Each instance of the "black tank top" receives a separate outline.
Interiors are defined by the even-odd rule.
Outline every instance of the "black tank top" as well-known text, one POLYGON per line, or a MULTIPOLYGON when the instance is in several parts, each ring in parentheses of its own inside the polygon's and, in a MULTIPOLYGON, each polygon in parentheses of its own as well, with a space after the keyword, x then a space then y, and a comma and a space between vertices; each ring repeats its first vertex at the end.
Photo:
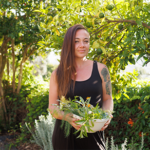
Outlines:
MULTIPOLYGON (((97 63, 95 60, 93 63, 93 67, 92 72, 90 78, 84 81, 75 81, 75 87, 74 92, 71 90, 67 93, 66 98, 69 98, 74 99, 74 96, 81 96, 85 101, 87 97, 91 97, 91 99, 90 103, 94 106, 96 106, 97 103, 99 103, 99 106, 102 107, 103 98, 102 81, 102 80, 99 73, 97 63)), ((72 80, 72 84, 73 86, 73 82, 72 80)), ((72 87, 71 88, 72 90, 72 87)))

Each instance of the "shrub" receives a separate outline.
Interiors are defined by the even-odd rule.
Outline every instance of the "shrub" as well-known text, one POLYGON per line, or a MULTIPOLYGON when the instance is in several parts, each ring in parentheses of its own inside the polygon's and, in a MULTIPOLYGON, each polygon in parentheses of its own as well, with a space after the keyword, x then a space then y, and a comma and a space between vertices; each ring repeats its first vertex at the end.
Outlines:
POLYGON ((120 99, 118 99, 114 98, 114 109, 115 113, 110 125, 109 126, 106 130, 105 133, 107 137, 113 136, 114 137, 115 137, 114 143, 119 144, 123 142, 124 138, 128 138, 129 141, 131 141, 131 137, 133 137, 135 143, 139 143, 140 139, 142 135, 141 136, 142 131, 144 136, 145 141, 144 150, 148 150, 150 146, 150 135, 149 137, 150 131, 150 83, 145 82, 141 82, 137 81, 131 85, 128 85, 126 89, 121 94, 121 95, 120 99))
POLYGON ((48 90, 48 86, 45 86, 45 83, 42 84, 38 83, 34 84, 36 85, 32 85, 31 89, 30 87, 31 92, 26 98, 26 110, 27 112, 24 119, 20 122, 20 127, 21 133, 19 137, 16 142, 19 144, 21 142, 26 142, 30 137, 30 133, 27 129, 25 125, 25 122, 27 122, 31 124, 31 126, 34 126, 34 120, 39 118, 37 117, 41 115, 42 115, 46 116, 48 114, 47 110, 48 106, 48 96, 49 94, 48 90))
POLYGON ((34 130, 33 132, 27 123, 26 122, 26 126, 32 135, 34 140, 31 140, 32 143, 36 143, 38 145, 44 150, 53 150, 52 141, 52 137, 54 126, 55 119, 53 119, 50 113, 46 116, 46 117, 42 115, 40 117, 39 115, 39 120, 35 120, 35 123, 34 130))
POLYGON ((5 125, 2 125, 1 123, 1 128, 3 131, 4 132, 9 131, 13 129, 18 129, 19 125, 20 122, 22 121, 26 114, 26 97, 31 93, 30 89, 29 91, 30 85, 22 85, 21 89, 19 94, 16 93, 12 91, 12 87, 7 80, 3 80, 4 89, 4 93, 6 109, 5 117, 9 118, 7 119, 9 120, 3 120, 5 121, 5 125))

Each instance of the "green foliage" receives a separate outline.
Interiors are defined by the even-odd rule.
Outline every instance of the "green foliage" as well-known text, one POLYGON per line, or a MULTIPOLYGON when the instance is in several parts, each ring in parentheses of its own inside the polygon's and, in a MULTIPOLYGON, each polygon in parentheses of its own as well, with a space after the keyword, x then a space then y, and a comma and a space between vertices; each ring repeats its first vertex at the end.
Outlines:
MULTIPOLYGON (((7 111, 7 113, 5 115, 10 119, 7 121, 5 120, 6 123, 5 126, 2 127, 3 131, 15 130, 16 129, 17 131, 19 127, 19 123, 22 121, 23 117, 26 113, 26 98, 30 93, 31 91, 29 90, 30 86, 31 85, 23 85, 21 89, 19 94, 13 93, 12 88, 12 87, 8 85, 4 88, 5 90, 5 100, 7 111)), ((3 83, 5 82, 4 80, 3 83)), ((6 83, 5 84, 6 86, 6 83)))
POLYGON ((128 138, 129 142, 130 141, 132 136, 134 140, 134 143, 139 143, 140 138, 143 131, 144 139, 145 139, 144 150, 148 150, 150 146, 149 144, 150 142, 150 135, 149 137, 150 129, 150 110, 149 112, 150 106, 150 82, 141 82, 137 81, 127 86, 126 90, 122 91, 120 99, 118 99, 114 98, 114 112, 115 110, 114 117, 110 125, 106 130, 106 134, 109 136, 114 136, 115 138, 114 142, 117 143, 121 143, 124 139, 122 138, 128 138))
MULTIPOLYGON (((101 109, 98 104, 96 106, 92 106, 90 103, 90 97, 86 97, 88 98, 84 101, 85 100, 81 97, 75 96, 75 98, 73 100, 69 99, 67 101, 63 95, 60 100, 59 99, 60 103, 59 107, 58 105, 55 106, 65 113, 64 118, 67 118, 67 114, 68 115, 72 114, 73 116, 71 117, 79 119, 76 123, 82 125, 80 129, 75 131, 75 135, 77 133, 79 133, 79 136, 76 138, 83 138, 88 136, 87 133, 88 132, 97 132, 95 130, 93 131, 92 127, 94 127, 94 122, 96 122, 96 119, 105 121, 105 123, 109 120, 112 113, 111 111, 106 111, 101 109)), ((70 134, 70 130, 72 126, 68 123, 71 120, 64 121, 67 119, 63 119, 62 121, 61 128, 64 127, 64 133, 67 138, 70 134)), ((58 113, 57 109, 52 112, 50 109, 47 109, 55 115, 59 114, 58 113)), ((100 131, 100 128, 99 129, 100 131)))
MULTIPOLYGON (((42 3, 46 1, 34 0, 36 1, 28 0, 12 0, 6 1, 8 0, 2 0, 4 1, 0 1, 0 7, 1 5, 0 12, 0 88, 0 100, 5 102, 2 104, 4 105, 0 105, 0 110, 4 110, 4 113, 0 112, 2 116, 6 120, 3 120, 3 123, 8 122, 10 122, 9 117, 11 115, 7 114, 7 107, 11 107, 9 106, 5 106, 8 104, 6 99, 6 96, 2 94, 6 91, 5 90, 2 83, 2 78, 4 81, 7 76, 7 81, 9 82, 9 86, 12 86, 13 90, 12 90, 16 95, 20 95, 19 93, 21 89, 21 85, 25 85, 30 80, 26 79, 32 77, 26 74, 29 72, 30 72, 30 69, 26 72, 23 68, 26 64, 25 63, 29 58, 32 59, 33 55, 38 55, 45 56, 47 51, 50 51, 50 49, 38 49, 39 47, 38 42, 45 38, 45 31, 42 26, 42 22, 44 21, 45 14, 44 16, 41 11, 46 7, 44 5, 44 8, 42 3), (22 72, 25 73, 26 75, 22 81, 23 74, 22 76, 22 72), (9 76, 14 77, 13 80, 9 76), (8 71, 5 73, 4 69, 8 71), (37 14, 38 9, 39 11, 37 14)), ((18 99, 17 97, 17 103, 21 105, 20 102, 18 102, 20 98, 18 99)), ((9 99, 13 98, 15 101, 16 97, 10 97, 9 98, 9 99)), ((48 8, 49 3, 45 4, 48 8)), ((16 104, 14 108, 15 110, 16 108, 16 104)), ((11 103, 13 102, 8 103, 11 104, 11 103)))
MULTIPOLYGON (((141 57, 145 58, 145 62, 143 65, 147 64, 150 60, 149 59, 150 52, 149 54, 149 41, 150 29, 149 22, 150 15, 149 11, 150 3, 141 1, 136 4, 135 0, 130 0, 123 1, 125 0, 115 1, 81 1, 83 0, 76 1, 70 0, 66 2, 65 0, 62 0, 54 3, 56 4, 52 6, 54 11, 55 9, 56 14, 53 18, 48 16, 43 24, 43 25, 48 31, 51 27, 51 30, 47 36, 47 40, 40 43, 41 47, 50 43, 51 48, 55 48, 58 53, 61 48, 64 35, 69 27, 79 23, 84 25, 88 29, 91 38, 90 41, 91 46, 89 55, 87 56, 91 59, 94 59, 103 63, 104 62, 109 66, 113 65, 113 61, 118 61, 118 58, 123 61, 119 62, 118 71, 121 67, 122 70, 129 62, 132 63, 136 62, 131 60, 131 56, 135 55, 139 55, 141 57), (97 48, 101 48, 103 52, 101 54, 96 51, 97 48), (96 41, 98 43, 96 47, 94 46, 96 41)), ((45 14, 49 14, 50 10, 46 8, 45 14)))
MULTIPOLYGON (((4 94, 6 102, 7 110, 7 114, 6 114, 9 118, 8 122, 6 122, 6 125, 1 127, 2 131, 17 131, 22 132, 16 141, 17 145, 21 142, 27 141, 28 140, 29 132, 26 128, 25 124, 23 123, 27 122, 31 123, 32 126, 34 123, 34 119, 36 119, 41 115, 47 115, 48 99, 48 95, 49 95, 48 91, 49 87, 49 82, 44 82, 42 78, 40 80, 40 77, 35 77, 32 73, 33 66, 27 62, 24 64, 23 77, 22 82, 22 86, 19 94, 15 93, 13 93, 11 84, 6 79, 7 76, 4 77, 3 84, 5 93, 4 94)), ((16 71, 16 75, 17 77, 20 73, 16 71)), ((10 81, 12 77, 12 74, 10 74, 10 81)), ((16 82, 18 82, 17 78, 16 77, 16 82)))
POLYGON ((112 136, 111 135, 111 140, 112 141, 108 142, 108 137, 106 140, 106 150, 138 150, 136 149, 141 150, 143 150, 144 144, 144 139, 143 134, 142 132, 141 145, 137 144, 138 143, 133 143, 133 140, 131 144, 131 141, 128 145, 127 142, 127 138, 125 138, 124 143, 123 143, 120 145, 119 146, 114 143, 114 140, 112 136), (109 146, 109 142, 110 144, 110 149, 109 146), (136 146, 139 145, 138 147, 136 146))
POLYGON ((113 97, 117 98, 115 99, 120 99, 121 95, 121 91, 122 93, 126 88, 128 84, 133 82, 137 80, 138 73, 136 73, 138 72, 134 70, 131 74, 131 72, 121 73, 116 73, 117 68, 115 66, 117 65, 112 65, 112 68, 109 69, 111 78, 112 89, 112 93, 113 97))
POLYGON ((50 77, 52 72, 57 68, 57 65, 47 64, 47 74, 45 75, 43 75, 44 82, 45 81, 49 82, 50 77))
POLYGON ((31 93, 26 97, 26 113, 24 118, 20 123, 20 127, 21 133, 16 142, 18 145, 21 142, 25 142, 27 139, 24 137, 29 136, 29 133, 26 128, 25 123, 26 122, 30 123, 32 125, 34 124, 34 120, 38 118, 38 116, 42 115, 46 116, 47 115, 48 101, 48 94, 49 96, 48 87, 48 82, 45 86, 45 82, 44 84, 38 82, 40 81, 36 80, 36 84, 33 84, 30 88, 31 93))
MULTIPOLYGON (((3 131, 9 131, 13 129, 14 130, 19 130, 19 123, 23 120, 26 115, 27 112, 26 109, 27 102, 26 99, 32 91, 30 90, 32 86, 36 83, 35 78, 32 74, 31 72, 33 68, 32 69, 32 65, 29 65, 29 62, 27 62, 24 64, 23 77, 22 82, 22 86, 20 90, 20 93, 18 94, 15 92, 13 92, 12 85, 11 86, 10 81, 13 78, 11 73, 10 72, 9 79, 8 81, 6 71, 4 72, 3 83, 4 96, 5 100, 6 108, 7 112, 6 110, 5 117, 9 118, 7 119, 9 120, 3 120, 3 124, 5 121, 5 126, 4 124, 2 125, 1 123, 1 127, 3 131)), ((19 75, 18 69, 16 72, 16 83, 18 83, 18 78, 17 78, 19 75)))

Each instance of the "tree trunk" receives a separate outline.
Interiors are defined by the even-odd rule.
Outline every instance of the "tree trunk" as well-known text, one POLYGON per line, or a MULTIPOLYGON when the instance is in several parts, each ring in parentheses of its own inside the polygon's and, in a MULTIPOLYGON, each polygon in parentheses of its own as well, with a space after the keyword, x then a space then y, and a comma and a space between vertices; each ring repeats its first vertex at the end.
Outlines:
POLYGON ((19 94, 21 88, 22 76, 23 64, 23 63, 22 61, 20 65, 19 78, 17 90, 17 94, 19 94))
POLYGON ((12 40, 12 60, 13 58, 12 66, 13 74, 13 78, 12 83, 13 93, 15 93, 15 59, 14 46, 14 40, 12 40))
MULTIPOLYGON (((4 112, 6 112, 6 109, 4 101, 4 94, 2 86, 2 79, 0 76, 0 121, 2 121, 3 123, 4 118, 4 112)), ((3 124, 3 125, 4 125, 5 124, 3 124)))
POLYGON ((32 43, 27 45, 26 44, 25 49, 23 55, 23 56, 20 66, 19 77, 18 81, 17 94, 19 94, 21 88, 22 76, 23 64, 27 59, 27 53, 28 49, 32 43))
POLYGON ((7 57, 7 43, 9 42, 10 38, 8 38, 5 36, 4 35, 4 39, 0 49, 0 115, 2 118, 3 120, 4 118, 4 113, 5 115, 6 122, 8 120, 7 117, 6 113, 7 115, 5 100, 4 96, 4 92, 2 83, 2 79, 4 71, 4 70, 7 60, 6 55, 7 57))
POLYGON ((7 79, 9 83, 9 59, 7 57, 7 79))

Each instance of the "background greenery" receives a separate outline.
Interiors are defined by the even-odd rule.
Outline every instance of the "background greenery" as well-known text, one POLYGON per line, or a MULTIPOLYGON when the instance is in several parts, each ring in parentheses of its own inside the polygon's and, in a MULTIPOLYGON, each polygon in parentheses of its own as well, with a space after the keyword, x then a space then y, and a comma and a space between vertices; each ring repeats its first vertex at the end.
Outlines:
POLYGON ((116 143, 123 143, 125 137, 131 138, 133 136, 135 140, 138 144, 140 132, 144 132, 145 143, 145 147, 149 146, 150 140, 148 135, 149 123, 150 122, 149 117, 150 87, 149 83, 142 82, 136 83, 137 72, 123 74, 121 76, 120 71, 125 69, 128 64, 134 64, 141 58, 145 59, 143 66, 150 62, 150 3, 142 0, 111 0, 107 1, 101 0, 44 0, 4 0, 0 2, 0 35, 0 132, 2 133, 7 131, 12 132, 18 131, 22 134, 18 138, 17 142, 23 141, 29 135, 23 122, 28 122, 33 123, 35 118, 42 114, 47 115, 48 99, 48 88, 51 72, 57 67, 47 63, 47 72, 42 78, 34 76, 34 68, 31 63, 37 56, 41 56, 45 59, 49 52, 53 51, 59 55, 66 30, 71 26, 78 23, 82 24, 88 29, 91 38, 90 45, 90 50, 88 56, 89 59, 104 63, 108 66, 110 72, 113 90, 113 96, 115 104, 115 113, 111 125, 106 132, 107 136, 114 135, 116 143), (136 54, 137 59, 133 59, 136 54), (127 122, 132 122, 133 126, 127 122))
POLYGON ((150 80, 149 82, 145 81, 141 82, 142 81, 137 81, 133 83, 128 85, 125 92, 121 92, 121 96, 119 100, 114 97, 114 112, 115 110, 114 116, 109 127, 106 129, 105 133, 107 137, 109 137, 113 135, 114 139, 115 142, 121 144, 124 139, 125 138, 126 138, 131 142, 133 136, 133 141, 138 144, 136 145, 140 145, 141 138, 141 134, 143 131, 144 137, 144 144, 145 148, 149 149, 150 145, 150 117, 150 110, 149 112, 150 106, 150 80))

